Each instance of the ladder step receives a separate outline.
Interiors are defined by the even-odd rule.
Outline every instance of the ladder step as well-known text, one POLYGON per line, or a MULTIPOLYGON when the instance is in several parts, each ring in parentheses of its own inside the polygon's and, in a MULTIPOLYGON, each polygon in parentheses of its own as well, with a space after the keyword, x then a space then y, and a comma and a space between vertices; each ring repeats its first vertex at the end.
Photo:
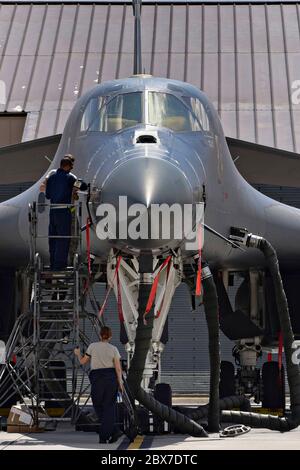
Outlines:
POLYGON ((53 282, 53 283, 57 283, 57 284, 70 281, 73 281, 75 276, 75 273, 69 273, 65 275, 54 276, 44 275, 42 272, 39 278, 40 281, 48 282, 49 284, 53 282))
MULTIPOLYGON (((41 382, 63 382, 61 381, 67 382, 67 378, 59 378, 61 379, 57 378, 49 379, 39 378, 38 380, 41 382)), ((51 370, 50 368, 49 370, 51 370)))
POLYGON ((48 298, 51 299, 51 297, 58 296, 66 298, 69 297, 74 296, 75 292, 75 290, 74 286, 64 286, 63 289, 57 289, 59 288, 45 290, 47 289, 39 289, 37 293, 38 294, 40 299, 44 299, 48 298))
POLYGON ((54 343, 61 342, 65 341, 64 338, 58 338, 54 339, 40 339, 40 342, 45 343, 54 343))
POLYGON ((52 286, 40 284, 38 286, 39 291, 41 295, 50 295, 50 293, 60 293, 67 292, 71 290, 74 291, 75 285, 74 283, 64 283, 64 284, 57 286, 59 285, 50 285, 52 286))
POLYGON ((49 309, 41 309, 40 313, 43 314, 43 313, 48 314, 53 314, 68 313, 72 313, 73 311, 73 309, 55 309, 57 310, 49 309))
POLYGON ((47 311, 51 311, 58 312, 62 310, 71 310, 74 306, 74 302, 70 303, 71 302, 65 303, 64 303, 61 301, 56 301, 56 304, 47 304, 49 305, 42 303, 40 305, 40 311, 42 310, 47 311))
POLYGON ((71 286, 63 286, 63 288, 55 287, 56 288, 50 287, 52 288, 46 288, 40 289, 40 295, 43 296, 48 296, 52 294, 53 293, 59 293, 69 292, 69 291, 73 285, 71 286))
POLYGON ((73 267, 69 266, 62 270, 51 271, 46 268, 46 270, 41 271, 41 273, 46 274, 53 276, 59 276, 59 275, 68 273, 73 272, 75 271, 73 267))
POLYGON ((59 312, 62 310, 72 310, 74 307, 74 303, 68 302, 70 303, 64 303, 63 305, 58 303, 56 304, 52 304, 40 303, 40 312, 43 311, 47 312, 48 311, 55 312, 59 312))
POLYGON ((42 289, 53 288, 62 288, 65 286, 71 286, 75 284, 74 279, 72 278, 63 278, 65 279, 61 279, 58 281, 57 279, 53 280, 50 280, 52 282, 48 282, 50 281, 46 279, 40 279, 38 283, 40 287, 44 288, 42 289))
POLYGON ((67 273, 63 273, 63 272, 56 275, 51 274, 42 272, 40 274, 40 278, 41 280, 45 280, 58 281, 63 280, 63 281, 67 279, 67 280, 73 278, 75 273, 73 272, 67 273))
POLYGON ((52 317, 48 318, 41 318, 40 321, 42 323, 50 323, 48 322, 60 323, 73 322, 73 319, 64 319, 52 317))
POLYGON ((41 305, 40 307, 40 311, 41 315, 43 313, 47 314, 49 311, 51 315, 53 313, 58 313, 68 311, 66 312, 71 312, 74 310, 73 305, 69 305, 69 306, 66 305, 60 308, 57 308, 50 306, 41 305))
POLYGON ((50 402, 48 401, 59 402, 71 402, 72 399, 70 398, 51 398, 40 396, 39 399, 39 401, 45 401, 50 402))
POLYGON ((41 281, 47 282, 48 281, 50 285, 50 282, 57 283, 57 284, 72 280, 74 279, 74 273, 61 274, 57 276, 52 276, 48 274, 45 274, 41 273, 39 279, 41 281))
POLYGON ((58 333, 65 334, 63 333, 70 334, 71 330, 71 329, 42 329, 42 333, 52 332, 53 333, 58 333))
POLYGON ((40 307, 40 311, 42 310, 49 311, 58 312, 62 310, 71 310, 73 307, 73 302, 71 305, 70 303, 66 304, 66 303, 62 305, 62 303, 59 303, 50 305, 41 304, 40 307))
POLYGON ((48 422, 59 421, 63 421, 68 422, 66 421, 71 421, 71 416, 70 418, 54 417, 49 417, 45 418, 43 417, 39 419, 41 420, 39 421, 43 422, 47 422, 50 421, 48 422))
POLYGON ((69 367, 54 367, 50 366, 50 367, 45 366, 40 363, 40 367, 44 370, 50 371, 61 370, 67 371, 68 370, 72 371, 72 368, 71 367, 67 368, 69 367))

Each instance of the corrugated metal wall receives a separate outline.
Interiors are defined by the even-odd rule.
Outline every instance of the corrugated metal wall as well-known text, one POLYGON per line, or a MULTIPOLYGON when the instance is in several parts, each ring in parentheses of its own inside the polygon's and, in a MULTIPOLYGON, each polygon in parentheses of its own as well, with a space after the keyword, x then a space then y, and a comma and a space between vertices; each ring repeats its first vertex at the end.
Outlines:
POLYGON ((33 182, 24 182, 26 183, 10 184, 1 184, 0 187, 0 202, 6 201, 7 200, 23 192, 31 186, 32 186, 33 182))
POLYGON ((266 185, 260 184, 262 185, 253 185, 256 189, 270 197, 281 202, 295 207, 300 208, 300 188, 289 187, 281 186, 276 186, 266 185))
MULTIPOLYGON (((143 5, 142 18, 143 62, 146 71, 156 75, 188 81, 206 92, 219 112, 226 135, 289 150, 300 151, 300 104, 292 104, 293 82, 300 79, 300 63, 299 4, 192 4, 180 5, 170 4, 143 5)), ((24 136, 25 140, 51 135, 62 131, 68 115, 78 97, 99 82, 131 75, 133 68, 133 18, 131 5, 113 4, 0 4, 0 111, 16 111, 24 110, 29 113, 24 136)))

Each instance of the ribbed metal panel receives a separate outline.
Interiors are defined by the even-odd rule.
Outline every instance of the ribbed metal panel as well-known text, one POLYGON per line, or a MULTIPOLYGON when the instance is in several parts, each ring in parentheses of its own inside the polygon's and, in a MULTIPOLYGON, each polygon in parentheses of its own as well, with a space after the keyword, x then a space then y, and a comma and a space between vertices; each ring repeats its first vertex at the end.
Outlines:
MULTIPOLYGON (((197 308, 195 312, 191 311, 189 295, 188 290, 186 285, 182 284, 176 291, 169 314, 169 341, 166 346, 162 358, 162 380, 170 383, 175 391, 179 392, 200 393, 207 393, 209 388, 209 372, 208 335, 204 311, 203 307, 197 308)), ((232 360, 231 352, 233 345, 221 332, 221 355, 223 360, 232 360)))
POLYGON ((34 183, 30 182, 24 182, 26 183, 10 184, 5 184, 0 185, 0 202, 6 201, 7 200, 23 192, 30 187, 34 183))
MULTIPOLYGON (((295 3, 270 4, 244 3, 173 3, 147 3, 143 5, 142 21, 143 63, 146 72, 187 81, 205 90, 220 113, 226 135, 288 150, 300 151, 300 105, 292 104, 292 82, 300 79, 300 60, 299 5, 295 3)), ((133 27, 132 6, 127 3, 55 3, 25 4, 11 3, 0 5, 0 80, 4 80, 6 91, 0 98, 0 111, 24 110, 29 113, 23 139, 28 140, 61 132, 72 107, 79 96, 99 82, 132 75, 133 66, 133 27)))
POLYGON ((255 188, 273 199, 277 200, 285 204, 299 208, 300 208, 300 189, 291 187, 280 186, 262 185, 255 185, 255 188))

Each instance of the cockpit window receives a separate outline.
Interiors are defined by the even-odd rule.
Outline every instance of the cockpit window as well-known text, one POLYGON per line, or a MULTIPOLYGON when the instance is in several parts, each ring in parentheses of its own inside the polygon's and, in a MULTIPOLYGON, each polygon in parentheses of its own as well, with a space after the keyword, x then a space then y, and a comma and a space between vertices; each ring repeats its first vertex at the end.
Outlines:
POLYGON ((143 122, 142 101, 142 93, 138 92, 130 93, 120 94, 112 98, 110 97, 96 97, 90 100, 86 107, 81 120, 81 132, 115 132, 122 129, 134 126, 143 122))
POLYGON ((182 101, 172 94, 156 92, 149 92, 148 97, 148 123, 160 127, 165 127, 177 132, 184 131, 199 131, 203 130, 198 116, 193 107, 185 105, 182 101))
POLYGON ((210 125, 208 116, 203 104, 196 98, 193 97, 183 96, 183 99, 188 105, 192 110, 197 119, 200 124, 203 131, 210 132, 210 125))

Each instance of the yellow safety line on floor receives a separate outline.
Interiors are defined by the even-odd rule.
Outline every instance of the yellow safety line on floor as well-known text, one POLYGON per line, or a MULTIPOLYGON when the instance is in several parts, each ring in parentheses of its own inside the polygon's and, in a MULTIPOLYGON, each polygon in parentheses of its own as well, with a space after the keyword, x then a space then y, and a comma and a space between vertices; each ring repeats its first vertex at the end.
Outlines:
POLYGON ((136 436, 135 440, 131 443, 127 449, 128 450, 134 450, 139 449, 143 442, 144 438, 144 436, 143 436, 137 435, 139 436, 136 436))

